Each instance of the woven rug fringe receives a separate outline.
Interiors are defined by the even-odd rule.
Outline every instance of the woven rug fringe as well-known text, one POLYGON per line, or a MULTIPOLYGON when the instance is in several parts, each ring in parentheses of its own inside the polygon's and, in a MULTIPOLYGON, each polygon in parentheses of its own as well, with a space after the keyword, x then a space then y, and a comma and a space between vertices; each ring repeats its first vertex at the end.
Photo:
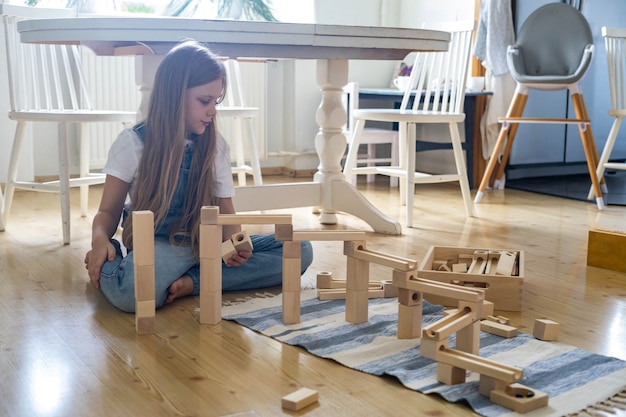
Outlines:
POLYGON ((564 417, 602 417, 613 416, 619 413, 621 416, 623 411, 626 411, 626 388, 624 390, 605 400, 589 406, 583 410, 573 414, 568 414, 564 417))

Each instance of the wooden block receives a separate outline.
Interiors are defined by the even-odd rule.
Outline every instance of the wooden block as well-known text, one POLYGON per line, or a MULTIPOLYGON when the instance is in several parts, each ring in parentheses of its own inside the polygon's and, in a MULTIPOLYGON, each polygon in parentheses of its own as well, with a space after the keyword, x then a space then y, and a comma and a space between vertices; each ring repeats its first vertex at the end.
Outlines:
POLYGON ((141 211, 132 211, 133 237, 133 263, 136 265, 154 265, 154 216, 152 212, 148 210, 141 211))
POLYGON ((468 270, 468 265, 465 263, 457 263, 452 265, 452 272, 466 273, 468 270))
POLYGON ((232 240, 226 240, 222 242, 221 247, 221 257, 224 263, 227 263, 230 258, 234 255, 238 253, 238 252, 233 243, 232 240))
POLYGON ((318 401, 318 392, 314 390, 307 388, 302 388, 282 398, 282 408, 289 409, 287 410, 297 411, 314 403, 318 401))
POLYGON ((517 328, 507 325, 501 324, 497 322, 486 320, 482 320, 480 325, 480 329, 485 332, 497 335, 503 337, 508 338, 517 337, 517 328))
POLYGON ((496 268, 496 275, 505 275, 512 276, 515 269, 515 267, 517 256, 514 252, 502 251, 498 260, 496 268))
POLYGON ((293 240, 293 225, 291 224, 275 224, 275 239, 281 241, 289 241, 293 240))
POLYGON ((199 230, 199 258, 220 259, 221 261, 222 255, 222 226, 217 225, 201 224, 199 230))
POLYGON ((494 313, 494 308, 495 306, 493 302, 484 299, 482 309, 483 316, 479 318, 483 319, 486 315, 493 315, 494 313))
POLYGON ((300 258, 301 256, 301 242, 299 241, 286 241, 284 242, 283 243, 283 258, 300 258))
POLYGON ((145 301, 136 301, 135 306, 135 315, 142 317, 154 317, 156 313, 155 300, 149 300, 145 301))
POLYGON ((364 323, 368 321, 368 290, 352 290, 348 289, 346 296, 346 321, 352 323, 364 323))
POLYGON ((425 332, 422 332, 422 338, 420 342, 420 355, 429 359, 436 360, 437 352, 439 352, 441 348, 444 348, 448 346, 448 342, 447 339, 439 341, 430 339, 423 337, 425 332))
POLYGON ((282 289, 287 292, 294 291, 301 291, 301 258, 287 258, 283 257, 282 262, 283 273, 282 278, 282 289))
POLYGON ((349 290, 363 291, 369 289, 369 262, 351 256, 347 256, 346 284, 346 288, 349 290))
POLYGON ((221 321, 222 305, 222 295, 221 291, 203 291, 201 288, 199 296, 200 302, 199 301, 200 315, 199 320, 201 324, 206 324, 213 325, 217 324, 221 321))
POLYGON ((321 289, 341 288, 345 288, 345 281, 339 284, 344 286, 335 287, 334 280, 332 276, 332 272, 322 271, 324 272, 319 272, 316 276, 316 288, 321 289))
POLYGON ((155 299, 155 275, 154 264, 150 265, 138 265, 134 264, 134 275, 135 301, 147 301, 155 299))
POLYGON ((413 339, 421 337, 422 315, 422 302, 411 306, 400 304, 398 306, 398 328, 397 335, 398 339, 413 339))
MULTIPOLYGON (((346 299, 347 290, 344 288, 337 289, 318 289, 318 299, 321 300, 342 299, 346 299)), ((370 288, 368 291, 368 299, 373 298, 384 298, 384 291, 382 288, 374 289, 370 288)))
POLYGON ((489 397, 491 392, 492 391, 497 389, 502 390, 506 388, 507 384, 506 382, 497 379, 480 373, 479 382, 479 393, 485 396, 489 397))
POLYGON ((543 319, 536 319, 534 323, 533 330, 533 335, 536 339, 547 341, 556 341, 558 338, 559 329, 560 325, 556 322, 551 320, 543 319))
POLYGON ((489 251, 488 257, 487 268, 486 266, 485 274, 495 275, 496 274, 497 264, 500 257, 500 255, 501 251, 489 251))
POLYGON ((513 383, 504 389, 497 389, 490 392, 490 400, 494 403, 513 410, 518 413, 525 413, 548 405, 549 399, 547 394, 537 390, 532 389, 517 383, 513 383))
POLYGON ((468 268, 467 273, 470 274, 484 274, 486 269, 488 257, 488 251, 480 250, 475 250, 472 262, 468 268))
POLYGON ((399 293, 399 288, 394 285, 393 284, 392 280, 383 280, 379 283, 381 283, 384 293, 384 297, 389 298, 398 297, 399 293))
POLYGON ((200 291, 215 292, 222 292, 222 260, 217 258, 216 259, 200 258, 200 291))
POLYGON ((139 334, 154 334, 156 331, 156 323, 155 316, 145 317, 137 316, 135 317, 136 333, 139 334))
POLYGON ((587 265, 621 272, 626 272, 626 233, 618 231, 597 230, 589 230, 588 239, 587 265))
POLYGON ((495 322, 506 325, 509 325, 510 319, 506 317, 502 316, 498 316, 488 315, 484 318, 487 320, 495 322))
POLYGON ((418 305, 422 305, 422 293, 416 291, 403 288, 398 288, 398 302, 402 305, 411 306, 418 305))
POLYGON ((271 225, 284 224, 292 224, 292 216, 290 215, 255 214, 250 215, 246 214, 222 214, 218 216, 217 224, 224 225, 234 225, 253 224, 260 225, 267 224, 271 225))
POLYGON ((251 240, 249 236, 246 231, 242 231, 235 234, 230 238, 237 252, 241 251, 245 251, 252 252, 253 250, 253 245, 251 240))
POLYGON ((333 230, 313 230, 309 231, 293 231, 293 239, 301 241, 347 241, 364 240, 366 235, 363 231, 333 230))
POLYGON ((288 291, 290 292, 282 291, 282 299, 283 321, 284 324, 293 324, 300 323, 300 291, 288 291))
POLYGON ((455 349, 476 355, 479 355, 480 339, 480 321, 476 321, 471 324, 457 331, 456 336, 456 344, 455 349))
POLYGON ((447 385, 454 385, 458 384, 465 383, 466 377, 466 370, 464 369, 440 362, 437 362, 437 381, 438 381, 447 385))
POLYGON ((201 210, 201 224, 213 225, 217 225, 218 223, 219 207, 215 206, 204 206, 201 210))

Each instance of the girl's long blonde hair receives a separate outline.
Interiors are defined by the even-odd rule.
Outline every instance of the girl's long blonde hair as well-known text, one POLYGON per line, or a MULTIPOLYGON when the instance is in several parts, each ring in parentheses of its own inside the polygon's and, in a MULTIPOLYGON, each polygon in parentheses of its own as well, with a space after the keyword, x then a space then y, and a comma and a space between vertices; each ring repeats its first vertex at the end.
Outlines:
MULTIPOLYGON (((154 213, 155 229, 165 219, 176 189, 187 137, 185 129, 185 96, 188 89, 221 79, 223 84, 221 100, 226 92, 226 74, 223 64, 208 48, 194 41, 185 41, 171 50, 164 59, 157 70, 146 120, 144 148, 131 198, 132 210, 150 210, 154 213)), ((215 120, 206 129, 204 133, 196 137, 194 151, 189 173, 182 218, 168 231, 170 240, 173 244, 190 244, 194 254, 198 255, 201 206, 218 204, 212 189, 215 177, 214 166, 217 134, 215 120)), ((122 236, 124 244, 127 248, 132 248, 132 216, 128 216, 125 222, 122 236)))

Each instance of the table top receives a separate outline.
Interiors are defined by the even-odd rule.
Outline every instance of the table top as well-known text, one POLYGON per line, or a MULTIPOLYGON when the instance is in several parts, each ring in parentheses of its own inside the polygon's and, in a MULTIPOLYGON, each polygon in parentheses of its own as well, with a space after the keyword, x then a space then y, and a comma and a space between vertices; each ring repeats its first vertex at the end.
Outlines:
POLYGON ((192 39, 207 43, 216 54, 227 57, 315 59, 319 58, 336 59, 347 59, 400 60, 414 50, 447 50, 450 36, 447 32, 418 29, 311 24, 224 20, 166 17, 121 17, 81 17, 26 20, 18 23, 21 41, 27 43, 53 43, 85 45, 100 55, 115 55, 120 48, 142 45, 146 48, 146 53, 165 54, 178 42, 185 39, 192 39))

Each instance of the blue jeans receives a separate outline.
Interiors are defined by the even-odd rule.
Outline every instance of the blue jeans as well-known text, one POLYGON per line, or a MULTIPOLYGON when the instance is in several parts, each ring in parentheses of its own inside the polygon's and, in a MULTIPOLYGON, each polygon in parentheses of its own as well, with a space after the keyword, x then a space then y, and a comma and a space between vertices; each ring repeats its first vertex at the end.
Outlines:
MULTIPOLYGON (((182 276, 189 275, 194 285, 192 295, 199 295, 199 259, 193 255, 190 246, 171 245, 169 241, 169 228, 182 214, 188 179, 189 169, 193 155, 193 146, 186 146, 179 174, 179 181, 165 220, 158 225, 155 235, 155 299, 157 308, 162 307, 169 293, 168 289, 172 283, 182 276)), ((237 267, 222 266, 222 290, 229 291, 257 289, 280 285, 282 281, 282 241, 276 241, 274 235, 252 235, 253 255, 245 264, 237 267)), ((101 291, 109 302, 121 310, 131 312, 135 311, 134 286, 134 273, 133 252, 131 251, 124 258, 118 241, 111 240, 116 247, 117 256, 113 262, 106 261, 102 268, 100 276, 100 285, 101 291)), ((302 242, 301 263, 302 274, 312 262, 313 254, 310 242, 302 242)))

